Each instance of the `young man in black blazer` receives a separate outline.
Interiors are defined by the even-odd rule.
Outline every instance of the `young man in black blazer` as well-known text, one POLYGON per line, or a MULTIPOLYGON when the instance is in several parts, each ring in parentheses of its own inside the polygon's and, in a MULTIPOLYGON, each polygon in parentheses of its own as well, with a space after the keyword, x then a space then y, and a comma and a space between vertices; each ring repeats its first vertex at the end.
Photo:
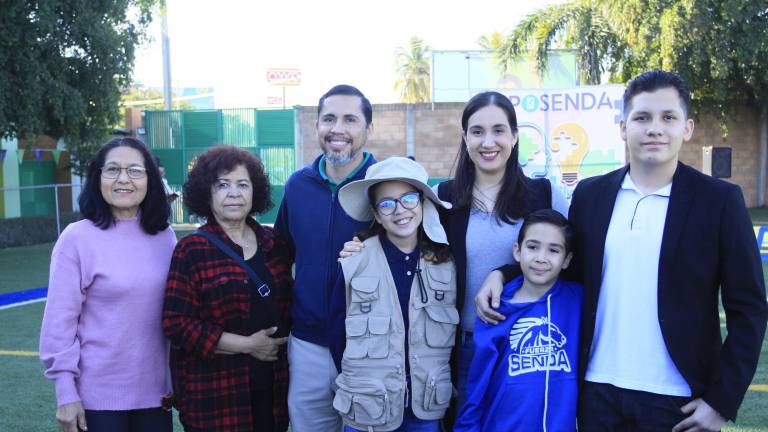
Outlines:
MULTIPOLYGON (((582 180, 574 192, 569 215, 577 236, 573 267, 585 287, 579 365, 581 384, 579 420, 580 430, 595 431, 633 430, 718 431, 727 419, 734 420, 756 368, 765 331, 768 308, 761 264, 751 223, 740 187, 702 174, 679 161, 680 147, 693 136, 694 122, 687 116, 691 93, 678 75, 662 71, 649 71, 630 81, 624 95, 624 117, 619 126, 629 154, 628 166, 605 175, 582 180), (729 335, 721 341, 717 297, 721 296, 729 335)), ((499 272, 493 272, 477 297, 478 315, 489 323, 503 318, 488 305, 498 305, 499 272)))

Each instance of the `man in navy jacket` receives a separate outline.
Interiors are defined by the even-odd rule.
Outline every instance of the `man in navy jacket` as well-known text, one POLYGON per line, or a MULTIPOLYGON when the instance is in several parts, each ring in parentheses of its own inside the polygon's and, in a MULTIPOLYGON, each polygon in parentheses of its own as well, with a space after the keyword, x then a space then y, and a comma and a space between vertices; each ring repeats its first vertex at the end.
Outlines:
MULTIPOLYGON (((585 179, 576 187, 569 213, 576 240, 573 266, 584 286, 579 364, 581 382, 579 428, 589 431, 635 430, 719 431, 726 419, 734 420, 757 366, 765 330, 768 311, 762 268, 749 216, 739 186, 704 175, 678 161, 681 145, 692 137, 694 123, 688 116, 689 89, 679 76, 665 71, 649 71, 630 81, 624 95, 624 117, 619 128, 629 153, 629 165, 606 175, 585 179), (726 318, 727 338, 721 340, 717 297, 721 297, 726 318)), ((500 318, 487 308, 488 288, 477 295, 479 314, 490 322, 500 318)))
POLYGON ((364 178, 367 168, 375 162, 371 154, 363 151, 368 135, 372 130, 372 108, 370 102, 356 87, 338 84, 319 99, 316 128, 319 144, 323 152, 309 165, 294 173, 287 182, 275 227, 287 240, 293 252, 295 263, 295 279, 291 314, 293 323, 288 347, 290 375, 288 402, 292 431, 307 432, 340 430, 341 421, 333 406, 333 385, 337 372, 328 347, 328 305, 338 266, 337 258, 344 242, 350 240, 355 232, 368 226, 347 216, 339 204, 337 190, 348 182, 364 178))

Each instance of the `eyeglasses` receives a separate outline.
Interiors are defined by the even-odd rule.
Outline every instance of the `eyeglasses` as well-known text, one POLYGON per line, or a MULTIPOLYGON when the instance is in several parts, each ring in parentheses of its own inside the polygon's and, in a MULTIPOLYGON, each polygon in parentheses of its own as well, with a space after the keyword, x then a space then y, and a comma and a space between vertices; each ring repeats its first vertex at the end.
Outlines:
POLYGON ((417 207, 421 201, 421 193, 417 191, 410 192, 403 195, 398 198, 391 198, 383 199, 376 203, 376 209, 381 215, 388 216, 393 214, 396 210, 397 202, 405 209, 411 210, 417 207))
POLYGON ((125 168, 120 167, 115 165, 109 165, 101 168, 101 173, 103 178, 110 179, 117 179, 120 175, 121 171, 125 170, 128 177, 132 179, 141 179, 145 177, 148 171, 144 168, 139 166, 132 166, 125 168))

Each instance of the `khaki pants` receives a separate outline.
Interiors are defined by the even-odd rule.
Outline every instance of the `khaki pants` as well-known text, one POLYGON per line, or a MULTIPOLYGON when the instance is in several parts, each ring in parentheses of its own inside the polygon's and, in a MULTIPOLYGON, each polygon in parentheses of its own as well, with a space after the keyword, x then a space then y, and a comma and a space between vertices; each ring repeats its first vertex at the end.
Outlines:
POLYGON ((290 373, 288 400, 288 405, 292 432, 333 432, 340 431, 342 424, 340 416, 332 406, 335 392, 335 381, 337 372, 329 349, 294 337, 290 335, 288 345, 288 354, 290 373))

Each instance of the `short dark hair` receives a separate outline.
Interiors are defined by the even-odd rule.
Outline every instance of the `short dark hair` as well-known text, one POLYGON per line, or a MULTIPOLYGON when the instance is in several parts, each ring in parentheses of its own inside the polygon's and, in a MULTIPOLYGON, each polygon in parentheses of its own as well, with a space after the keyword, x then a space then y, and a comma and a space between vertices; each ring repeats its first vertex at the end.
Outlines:
POLYGON ((146 196, 140 205, 140 224, 146 233, 153 235, 167 228, 171 210, 167 200, 158 168, 153 157, 145 145, 140 141, 131 137, 118 137, 109 141, 100 148, 90 161, 86 175, 85 184, 78 200, 81 213, 101 229, 107 229, 116 222, 109 205, 105 200, 101 192, 101 170, 110 151, 118 147, 129 147, 138 151, 142 156, 148 179, 146 196))
POLYGON ((628 83, 623 96, 623 113, 625 116, 629 112, 632 100, 637 94, 645 92, 653 92, 657 90, 670 87, 675 89, 679 96, 681 105, 686 116, 688 115, 691 98, 690 90, 684 80, 678 75, 672 72, 661 70, 652 70, 643 73, 635 77, 628 83))
MULTIPOLYGON (((501 109, 505 114, 512 132, 516 132, 518 128, 515 109, 509 98, 498 92, 488 91, 476 95, 471 98, 465 107, 461 118, 461 124, 463 132, 458 154, 454 182, 455 195, 454 204, 459 208, 469 208, 474 204, 473 192, 476 170, 475 166, 469 155, 465 138, 467 131, 469 118, 480 109, 490 106, 495 106, 501 109)), ((498 194, 494 209, 486 209, 495 211, 498 219, 512 224, 512 220, 523 217, 527 211, 527 195, 528 191, 527 180, 519 164, 519 146, 516 141, 513 146, 506 164, 501 188, 498 194)))
POLYGON ((343 84, 339 85, 336 85, 320 97, 317 110, 318 116, 323 109, 325 100, 329 97, 338 95, 358 96, 361 100, 361 108, 368 127, 372 122, 372 106, 370 102, 359 89, 350 85, 343 84))
POLYGON ((518 236, 517 243, 522 247, 528 228, 533 225, 543 223, 552 225, 560 228, 563 234, 565 242, 565 250, 566 254, 572 251, 573 234, 573 230, 567 219, 561 214, 555 210, 551 209, 541 209, 530 213, 525 217, 518 236))
POLYGON ((269 210, 273 207, 268 176, 261 161, 248 151, 231 145, 218 145, 209 149, 198 156, 183 186, 183 194, 184 204, 191 213, 209 219, 214 218, 211 206, 212 187, 222 172, 231 172, 238 166, 242 165, 247 169, 252 185, 252 206, 248 214, 261 214, 269 210))

